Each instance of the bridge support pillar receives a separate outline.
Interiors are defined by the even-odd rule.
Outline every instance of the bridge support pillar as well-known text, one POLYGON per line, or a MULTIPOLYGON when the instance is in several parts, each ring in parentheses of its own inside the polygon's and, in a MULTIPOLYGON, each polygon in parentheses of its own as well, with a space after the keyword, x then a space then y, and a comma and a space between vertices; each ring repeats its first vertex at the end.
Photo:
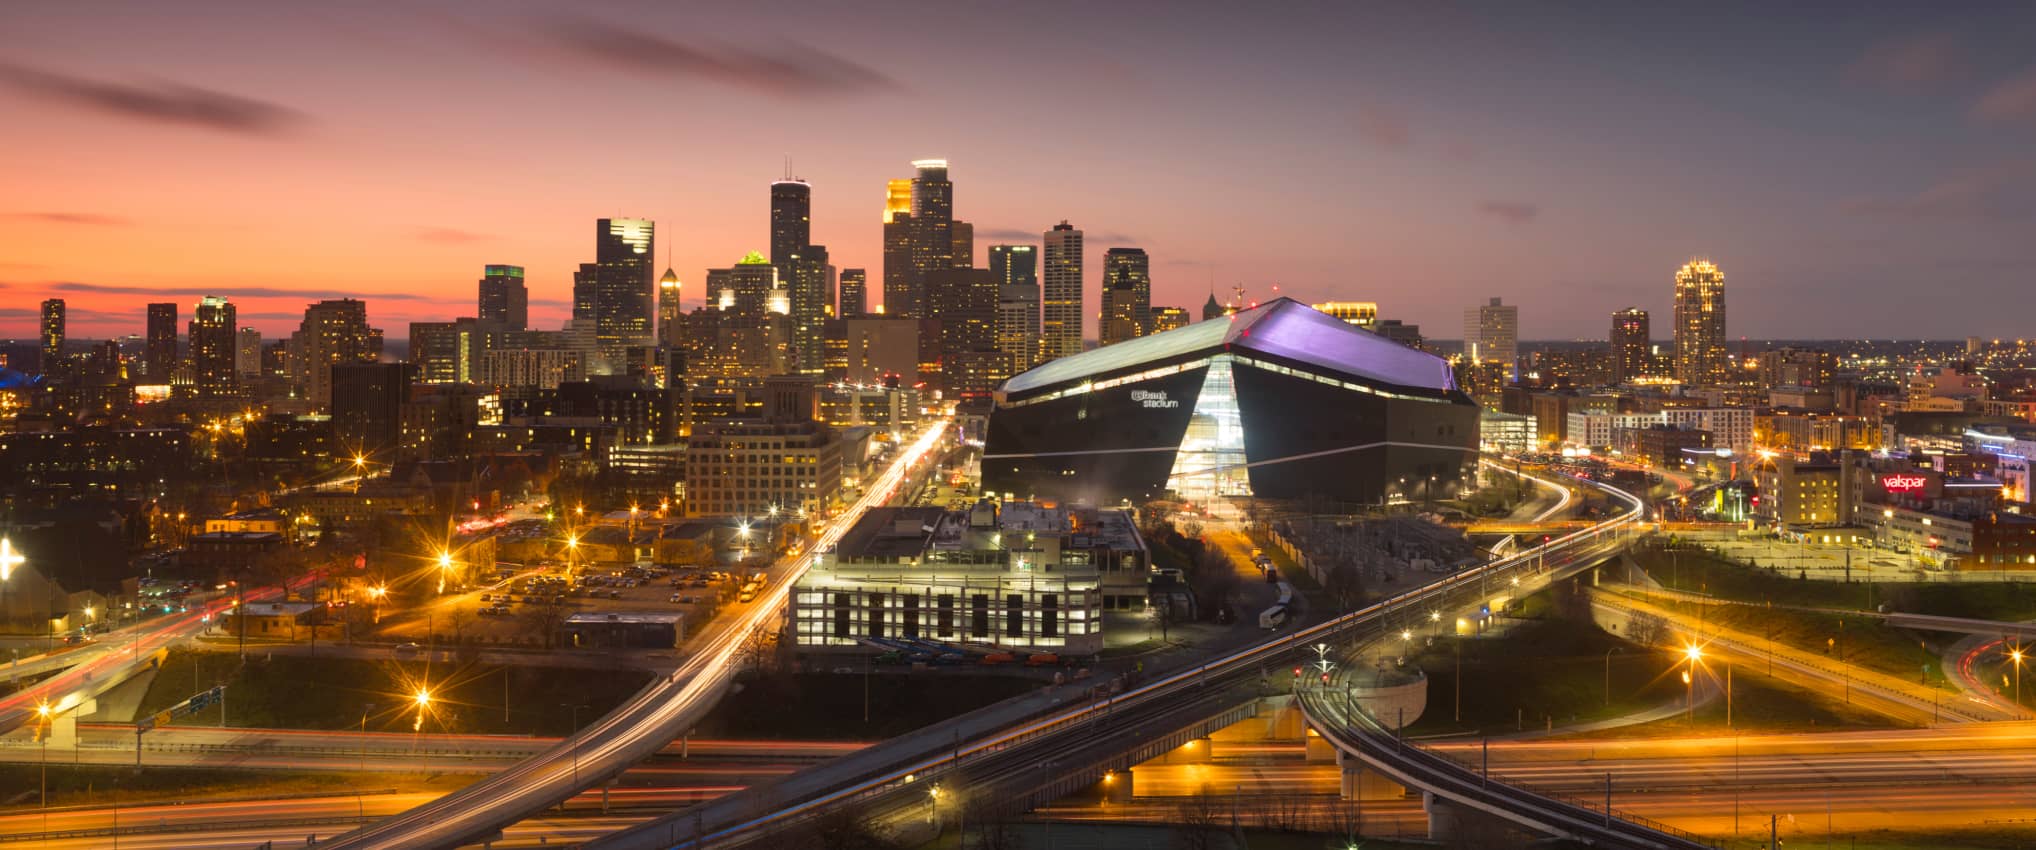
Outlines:
POLYGON ((78 724, 78 719, 83 710, 74 710, 58 714, 51 718, 44 733, 46 737, 48 746, 60 748, 77 748, 80 742, 78 724))
POLYGON ((1304 715, 1291 693, 1263 698, 1258 713, 1266 719, 1265 739, 1290 741, 1303 739, 1306 731, 1306 723, 1304 715))
POLYGON ((1207 764, 1212 761, 1214 745, 1212 739, 1206 736, 1192 739, 1162 756, 1160 762, 1168 764, 1207 764))
POLYGON ((1405 799, 1407 791, 1405 787, 1379 772, 1365 769, 1363 763, 1351 758, 1345 762, 1342 769, 1340 795, 1345 800, 1380 801, 1405 799))
POLYGON ((1340 754, 1336 747, 1327 740, 1312 730, 1308 730, 1305 739, 1305 762, 1313 764, 1332 763, 1338 761, 1340 754))
POLYGON ((1456 806, 1430 792, 1423 792, 1423 807, 1428 819, 1428 837, 1430 841, 1446 843, 1454 839, 1458 834, 1460 813, 1456 806))

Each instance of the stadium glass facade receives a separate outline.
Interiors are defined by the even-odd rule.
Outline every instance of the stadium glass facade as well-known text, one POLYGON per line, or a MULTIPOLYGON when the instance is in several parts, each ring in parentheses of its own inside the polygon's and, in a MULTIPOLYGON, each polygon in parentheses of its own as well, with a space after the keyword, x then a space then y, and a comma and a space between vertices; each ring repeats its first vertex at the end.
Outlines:
POLYGON ((1478 434, 1478 408, 1456 385, 1446 361, 1387 340, 1285 298, 1236 314, 1062 358, 1012 378, 999 390, 984 449, 983 473, 986 492, 1099 504, 1167 497, 1197 501, 1214 498, 1323 499, 1373 504, 1401 496, 1446 498, 1474 480, 1478 434))

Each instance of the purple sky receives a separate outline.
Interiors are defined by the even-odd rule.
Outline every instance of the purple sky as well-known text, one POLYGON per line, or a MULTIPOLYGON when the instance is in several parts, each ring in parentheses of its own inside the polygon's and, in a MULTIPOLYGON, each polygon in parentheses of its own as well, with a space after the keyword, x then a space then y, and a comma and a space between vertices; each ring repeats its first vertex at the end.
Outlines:
POLYGON ((1733 337, 2036 336, 2036 5, 1879 8, 1872 4, 1490 4, 754 4, 699 9, 670 3, 14 3, 0 13, 0 288, 0 337, 33 333, 35 300, 67 297, 77 336, 141 331, 144 302, 228 294, 265 334, 285 331, 311 299, 347 294, 369 298, 371 320, 400 338, 409 320, 471 315, 473 284, 485 262, 528 266, 535 322, 550 327, 565 318, 572 265, 590 259, 594 217, 649 216, 687 286, 767 243, 767 187, 788 155, 815 190, 815 235, 841 266, 879 269, 883 183, 925 156, 951 160, 958 216, 977 224, 978 258, 995 241, 1030 240, 1064 217, 1088 232, 1091 334, 1101 251, 1136 244, 1153 255, 1156 302, 1197 307, 1211 290, 1366 300, 1442 339, 1460 335, 1462 310, 1494 295, 1520 305, 1523 338, 1603 337, 1615 308, 1644 306, 1665 339, 1671 273, 1690 256, 1710 256, 1726 270, 1733 337))

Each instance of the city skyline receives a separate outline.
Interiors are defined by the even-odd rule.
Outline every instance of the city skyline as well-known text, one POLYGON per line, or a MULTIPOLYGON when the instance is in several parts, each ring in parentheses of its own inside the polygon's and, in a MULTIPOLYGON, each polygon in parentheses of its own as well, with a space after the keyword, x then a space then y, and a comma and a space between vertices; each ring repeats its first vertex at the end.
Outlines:
POLYGON ((50 7, 12 16, 23 43, 0 68, 0 102, 29 120, 1 174, 16 191, 0 214, 0 337, 31 336, 39 299, 65 297, 75 337, 140 333, 147 303, 226 295, 268 336, 283 332, 307 303, 341 295, 368 299, 381 326, 462 316, 476 265, 526 266, 534 325, 563 322, 588 218, 640 215, 674 236, 669 259, 689 291, 726 257, 770 248, 766 189, 787 157, 813 188, 812 238, 843 268, 881 268, 884 185, 918 157, 946 157, 977 242, 1031 244, 1062 218, 1086 230, 1088 336, 1093 337, 1102 251, 1137 246, 1152 255, 1154 304, 1196 304, 1241 283, 1254 295, 1379 301, 1383 314, 1437 328, 1493 293, 1522 306, 1522 339, 1600 337, 1603 313, 1630 305, 1668 316, 1670 272, 1697 255, 1733 270, 1737 338, 2013 336, 2010 318, 1960 319, 1930 303, 1996 291, 2032 258, 2013 232, 2027 225, 2032 71, 2016 49, 2036 26, 2027 8, 1975 6, 1948 20, 1900 10, 1856 10, 1837 23, 1808 8, 1750 29, 1725 14, 1657 10, 1579 11, 1309 10, 1275 18, 1212 8, 1155 30, 1153 44, 1124 57, 1104 49, 1111 26, 1149 18, 1150 6, 1088 10, 1082 33, 1035 59, 990 50, 982 67, 946 73, 978 41, 1034 43, 1038 29, 992 30, 971 10, 915 51, 877 50, 912 10, 810 12, 825 40, 735 42, 678 35, 756 31, 750 11, 702 10, 691 19, 614 7, 567 20, 534 10, 483 19, 457 4, 430 15, 376 6, 343 23, 305 10, 278 16, 207 15, 139 8, 111 20, 50 7), (766 122, 729 124, 706 140, 687 117, 796 106, 841 127, 873 126, 906 99, 929 96, 988 114, 1030 94, 1004 86, 1042 59, 1036 98, 1054 96, 1088 132, 1019 143, 958 121, 894 132, 806 137, 766 122), (554 127, 647 97, 671 106, 608 127, 651 141, 597 153, 554 127), (1734 63, 1705 62, 1693 48, 1650 51, 1667 30, 1684 42, 1732 42, 1734 63), (1333 61, 1290 59, 1285 40, 1339 43, 1333 61), (330 51, 357 55, 345 73, 303 74, 330 51), (507 115, 526 133, 461 134, 507 115), (1187 57, 1214 53, 1234 60, 1198 71, 1187 57), (1270 138, 1217 125, 1287 128, 1270 138), (620 44, 638 57, 614 61, 598 47, 620 44), (1292 216, 1238 216, 1249 209, 1296 209, 1292 216))

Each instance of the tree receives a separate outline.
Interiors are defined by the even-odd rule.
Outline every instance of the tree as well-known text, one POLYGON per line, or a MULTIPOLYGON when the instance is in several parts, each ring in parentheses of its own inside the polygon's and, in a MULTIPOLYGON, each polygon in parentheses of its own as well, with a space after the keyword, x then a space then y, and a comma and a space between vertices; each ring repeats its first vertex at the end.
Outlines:
POLYGON ((1338 563, 1330 569, 1323 588, 1339 612, 1353 610, 1363 601, 1364 593, 1361 568, 1346 560, 1338 563))
POLYGON ((817 816, 808 823, 800 840, 794 842, 792 846, 820 848, 824 850, 895 850, 902 846, 868 811, 859 806, 850 805, 832 808, 817 816))
POLYGON ((1176 827, 1173 844, 1180 850, 1215 850, 1219 845, 1218 837, 1221 833, 1219 808, 1206 786, 1194 794, 1180 799, 1176 804, 1176 827))

